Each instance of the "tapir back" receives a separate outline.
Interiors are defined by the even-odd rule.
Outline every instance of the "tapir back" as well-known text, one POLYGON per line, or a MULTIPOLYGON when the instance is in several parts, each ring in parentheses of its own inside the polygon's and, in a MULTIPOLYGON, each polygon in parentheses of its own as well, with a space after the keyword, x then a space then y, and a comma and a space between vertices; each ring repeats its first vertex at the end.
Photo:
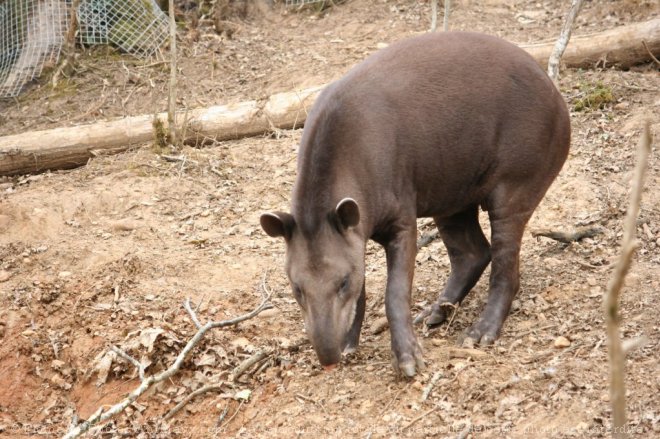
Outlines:
POLYGON ((309 207, 311 199, 323 203, 322 191, 330 205, 334 200, 332 192, 346 192, 338 175, 346 176, 362 191, 366 202, 375 206, 385 206, 405 197, 415 200, 418 216, 450 215, 471 204, 484 203, 494 184, 503 180, 528 180, 530 173, 550 183, 559 171, 567 155, 570 138, 570 125, 565 103, 553 84, 533 58, 516 46, 495 37, 467 32, 433 33, 404 40, 376 53, 350 71, 344 78, 329 86, 319 98, 307 122, 300 152, 297 189, 294 201, 307 192, 308 201, 301 203, 309 207))

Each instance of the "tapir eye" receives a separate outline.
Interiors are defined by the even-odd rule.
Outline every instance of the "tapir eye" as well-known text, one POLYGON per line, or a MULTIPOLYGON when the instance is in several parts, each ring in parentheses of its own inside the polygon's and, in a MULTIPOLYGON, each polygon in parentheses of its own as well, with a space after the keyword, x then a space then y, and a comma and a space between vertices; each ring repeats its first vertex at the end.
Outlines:
POLYGON ((344 292, 348 289, 350 281, 349 275, 345 276, 340 285, 339 292, 344 292))

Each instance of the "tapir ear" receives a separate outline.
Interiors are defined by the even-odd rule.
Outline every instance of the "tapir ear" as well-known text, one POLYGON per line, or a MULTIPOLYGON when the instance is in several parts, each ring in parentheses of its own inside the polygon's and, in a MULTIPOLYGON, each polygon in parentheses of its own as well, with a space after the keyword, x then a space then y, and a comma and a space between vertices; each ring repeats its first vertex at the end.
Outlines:
POLYGON ((354 199, 350 198, 344 198, 337 204, 336 209, 336 213, 343 227, 346 228, 356 226, 359 222, 360 218, 360 214, 358 204, 354 199))
POLYGON ((283 237, 287 240, 290 239, 295 222, 293 216, 287 213, 281 212, 269 212, 261 215, 260 219, 260 223, 264 231, 271 237, 283 237))

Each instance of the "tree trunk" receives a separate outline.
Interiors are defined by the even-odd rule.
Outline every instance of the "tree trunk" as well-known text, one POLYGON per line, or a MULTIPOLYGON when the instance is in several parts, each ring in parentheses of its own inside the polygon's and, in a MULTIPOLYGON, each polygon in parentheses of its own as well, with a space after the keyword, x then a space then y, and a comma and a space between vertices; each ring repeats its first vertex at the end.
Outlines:
MULTIPOLYGON (((0 137, 0 175, 12 175, 41 172, 48 170, 73 168, 84 164, 94 156, 121 152, 136 144, 148 142, 154 140, 153 119, 157 116, 167 128, 167 113, 155 115, 143 115, 79 126, 58 128, 0 137)), ((276 94, 267 99, 199 109, 179 114, 177 120, 188 120, 181 132, 188 142, 203 142, 210 139, 225 140, 260 134, 276 128, 287 129, 302 126, 306 118, 306 113, 323 87, 316 87, 296 92, 276 94)))
MULTIPOLYGON (((81 126, 29 132, 0 138, 0 175, 13 175, 76 167, 86 163, 89 159, 101 153, 114 153, 126 150, 129 146, 154 140, 153 115, 143 115, 81 126)), ((260 134, 276 128, 286 129, 303 125, 307 115, 306 110, 312 105, 322 86, 295 92, 276 94, 267 99, 194 110, 179 114, 178 120, 188 120, 180 130, 183 141, 199 143, 209 139, 225 140, 260 134)), ((569 67, 592 67, 598 63, 623 67, 650 60, 650 56, 644 45, 644 41, 653 54, 660 54, 660 18, 645 22, 622 27, 596 34, 573 37, 565 51, 562 61, 569 67)), ((523 46, 541 64, 545 66, 553 49, 554 42, 523 46)), ((167 128, 167 114, 158 114, 159 118, 167 128)))
MULTIPOLYGON (((660 17, 652 20, 620 27, 598 33, 585 35, 573 35, 562 57, 561 62, 568 67, 592 68, 597 65, 608 67, 628 68, 632 65, 651 60, 649 51, 655 55, 660 54, 660 17), (644 41, 648 47, 648 52, 644 45, 644 41)), ((531 44, 520 46, 531 54, 540 64, 546 67, 554 46, 554 42, 531 44)))

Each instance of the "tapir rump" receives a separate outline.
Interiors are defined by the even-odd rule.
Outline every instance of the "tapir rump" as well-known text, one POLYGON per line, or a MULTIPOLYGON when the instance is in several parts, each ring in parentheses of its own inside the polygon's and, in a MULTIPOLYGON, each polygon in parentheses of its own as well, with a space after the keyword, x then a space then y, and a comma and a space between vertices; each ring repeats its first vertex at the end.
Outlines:
POLYGON ((430 326, 442 324, 448 317, 447 304, 459 304, 476 283, 488 264, 492 263, 487 303, 478 319, 463 335, 485 345, 497 339, 519 286, 519 256, 524 227, 567 158, 570 141, 570 123, 565 102, 542 68, 525 51, 497 37, 465 32, 430 33, 404 40, 373 54, 323 91, 308 115, 300 145, 290 213, 274 212, 261 215, 261 226, 271 237, 284 237, 287 246, 286 271, 304 317, 306 331, 322 365, 329 367, 339 363, 343 352, 356 349, 365 312, 365 246, 369 238, 384 246, 387 262, 386 311, 391 333, 392 362, 396 371, 412 377, 423 364, 422 353, 414 332, 410 305, 416 250, 416 217, 433 217, 452 263, 447 283, 436 302, 416 318, 430 326), (484 235, 478 221, 479 209, 487 210, 491 227, 490 243, 484 235))

